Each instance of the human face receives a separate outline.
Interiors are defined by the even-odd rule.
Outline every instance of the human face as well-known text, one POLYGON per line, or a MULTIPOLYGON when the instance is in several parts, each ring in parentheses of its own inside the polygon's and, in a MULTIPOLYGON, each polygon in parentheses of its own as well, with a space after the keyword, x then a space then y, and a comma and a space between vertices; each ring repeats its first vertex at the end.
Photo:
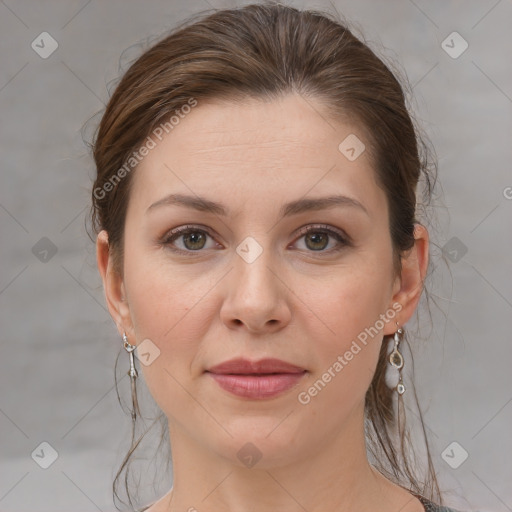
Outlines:
POLYGON ((125 302, 121 320, 134 344, 149 339, 161 352, 149 366, 141 365, 149 390, 169 421, 170 431, 180 432, 212 452, 241 464, 236 453, 249 441, 265 455, 260 464, 270 465, 308 455, 360 421, 366 392, 374 374, 383 335, 394 333, 399 315, 393 305, 400 285, 394 274, 386 195, 378 185, 366 150, 352 162, 338 149, 341 142, 352 133, 365 142, 359 127, 329 120, 321 105, 293 94, 271 102, 253 100, 242 103, 201 102, 146 156, 134 173, 126 219, 122 292, 125 302), (247 359, 278 358, 306 370, 291 388, 270 398, 241 397, 223 389, 206 369, 239 356, 247 359), (329 208, 310 210, 290 209, 289 215, 281 216, 285 204, 301 200, 324 198, 335 194, 349 198, 329 208), (220 203, 226 212, 201 211, 163 200, 173 193, 220 203), (194 233, 169 240, 169 231, 192 224, 194 233), (331 368, 331 379, 316 393, 307 391, 331 368), (371 328, 378 331, 363 345, 360 334, 371 328), (299 234, 299 228, 311 226, 310 235, 299 234), (319 224, 335 233, 323 234, 319 224), (334 363, 343 357, 342 369, 334 363), (389 321, 378 323, 384 314, 389 321), (344 357, 351 350, 353 358, 344 357))

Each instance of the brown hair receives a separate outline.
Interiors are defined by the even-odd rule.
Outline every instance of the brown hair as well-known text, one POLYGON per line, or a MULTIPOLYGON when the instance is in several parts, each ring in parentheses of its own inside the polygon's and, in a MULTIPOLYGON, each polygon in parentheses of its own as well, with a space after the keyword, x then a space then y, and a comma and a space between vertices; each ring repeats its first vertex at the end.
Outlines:
MULTIPOLYGON (((280 4, 263 3, 201 15, 200 19, 190 18, 143 53, 124 74, 111 97, 98 129, 93 147, 97 176, 93 186, 91 218, 95 232, 105 228, 118 271, 122 273, 124 223, 133 172, 126 169, 119 180, 119 171, 159 124, 166 122, 191 100, 221 99, 240 102, 247 98, 273 99, 294 91, 329 108, 329 118, 353 120, 361 130, 379 184, 386 193, 389 209, 389 223, 396 271, 400 270, 401 255, 413 246, 418 182, 423 181, 423 207, 431 200, 436 177, 436 163, 430 161, 430 151, 411 118, 401 84, 382 60, 343 23, 329 13, 298 9, 280 4)), ((376 371, 365 398, 365 428, 368 448, 378 470, 397 484, 442 504, 442 500, 431 458, 420 408, 419 417, 425 441, 428 466, 423 482, 418 476, 410 457, 411 445, 409 433, 402 427, 405 415, 402 399, 398 398, 398 418, 394 408, 394 392, 385 382, 388 345, 386 338, 382 344, 376 371), (398 428, 398 443, 393 439, 398 428)), ((117 497, 116 484, 131 455, 140 442, 132 437, 132 445, 115 478, 113 488, 117 497)), ((131 500, 126 474, 125 484, 130 504, 131 500)), ((411 387, 417 404, 416 390, 411 387)))

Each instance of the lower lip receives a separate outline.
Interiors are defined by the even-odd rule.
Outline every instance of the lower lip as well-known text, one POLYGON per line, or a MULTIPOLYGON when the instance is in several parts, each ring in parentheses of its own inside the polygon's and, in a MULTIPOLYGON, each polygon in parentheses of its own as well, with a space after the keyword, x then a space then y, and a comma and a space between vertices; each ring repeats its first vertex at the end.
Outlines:
POLYGON ((217 374, 208 372, 221 387, 235 395, 242 397, 253 399, 263 399, 276 396, 294 387, 304 376, 307 372, 305 371, 300 373, 266 374, 268 375, 247 375, 217 374))

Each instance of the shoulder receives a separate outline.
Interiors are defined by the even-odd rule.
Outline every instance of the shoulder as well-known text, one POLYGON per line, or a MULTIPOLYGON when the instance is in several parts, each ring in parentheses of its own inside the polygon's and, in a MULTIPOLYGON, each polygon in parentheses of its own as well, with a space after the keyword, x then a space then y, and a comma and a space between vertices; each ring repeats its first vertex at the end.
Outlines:
POLYGON ((420 501, 424 507, 425 511, 426 512, 462 512, 462 511, 444 506, 438 505, 435 503, 421 496, 416 495, 416 496, 420 501))
POLYGON ((443 506, 435 505, 434 503, 432 510, 432 512, 461 512, 460 510, 447 507, 443 506))
POLYGON ((443 506, 438 506, 440 505, 433 504, 431 508, 430 509, 431 512, 461 512, 461 511, 451 508, 443 506))

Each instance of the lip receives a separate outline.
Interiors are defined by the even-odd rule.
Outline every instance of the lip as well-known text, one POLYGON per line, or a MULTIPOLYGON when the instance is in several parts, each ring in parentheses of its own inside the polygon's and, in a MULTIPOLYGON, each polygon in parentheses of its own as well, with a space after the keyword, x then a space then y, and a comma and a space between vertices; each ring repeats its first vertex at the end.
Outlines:
POLYGON ((232 374, 243 375, 266 374, 271 374, 275 373, 284 374, 301 373, 305 371, 304 368, 285 362, 285 361, 273 358, 266 358, 256 361, 252 361, 242 358, 236 358, 216 365, 207 370, 208 372, 218 374, 232 374))
POLYGON ((208 372, 221 388, 235 395, 246 398, 255 399, 264 399, 274 397, 296 386, 307 372, 305 370, 299 373, 266 374, 256 375, 217 374, 208 372))
POLYGON ((294 387, 308 373, 305 369, 278 359, 268 358, 257 361, 252 361, 241 358, 236 358, 217 365, 206 371, 223 389, 237 396, 254 399, 262 399, 274 397, 294 387))

